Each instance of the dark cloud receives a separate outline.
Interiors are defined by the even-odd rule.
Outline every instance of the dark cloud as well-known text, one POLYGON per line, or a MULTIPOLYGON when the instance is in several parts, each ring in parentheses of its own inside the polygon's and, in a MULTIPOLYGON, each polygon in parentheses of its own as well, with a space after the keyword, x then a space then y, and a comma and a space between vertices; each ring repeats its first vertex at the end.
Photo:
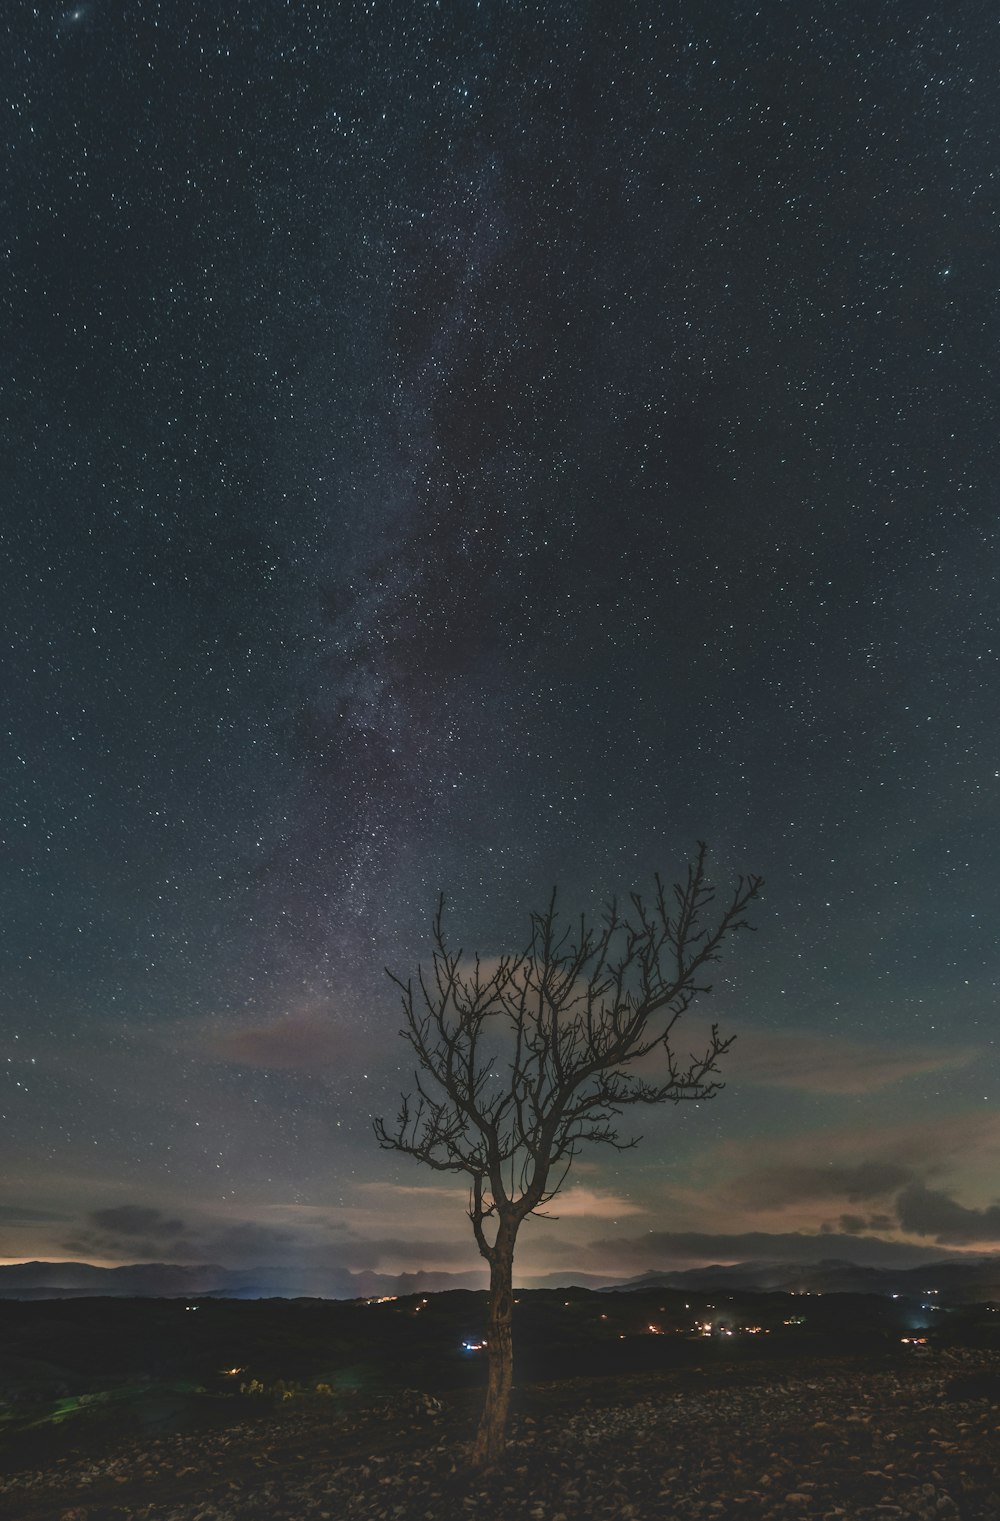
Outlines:
POLYGON ((278 1275, 267 1282, 313 1283, 316 1293, 330 1293, 329 1283, 337 1282, 337 1293, 351 1293, 352 1274, 418 1272, 431 1263, 469 1267, 478 1261, 471 1239, 456 1242, 388 1236, 352 1239, 333 1243, 319 1241, 310 1231, 247 1220, 215 1223, 161 1219, 157 1211, 139 1205, 96 1211, 81 1227, 61 1240, 62 1251, 79 1260, 120 1263, 172 1263, 248 1270, 265 1269, 278 1275), (165 1233, 156 1236, 155 1226, 162 1225, 165 1233), (166 1234, 166 1225, 175 1228, 175 1235, 166 1234))
POLYGON ((878 1213, 865 1216, 852 1212, 845 1212, 840 1215, 836 1223, 826 1223, 820 1228, 825 1231, 840 1231, 849 1235, 891 1232, 897 1230, 898 1222, 888 1214, 878 1213))
POLYGON ((130 1263, 153 1261, 176 1263, 206 1261, 206 1253, 201 1242, 188 1234, 169 1236, 155 1236, 108 1232, 84 1227, 63 1238, 60 1244, 62 1251, 82 1260, 109 1260, 130 1263))
POLYGON ((913 1169, 891 1161, 870 1161, 857 1164, 837 1163, 818 1165, 795 1165, 771 1167, 738 1179, 729 1192, 742 1203, 760 1207, 776 1207, 806 1201, 842 1198, 855 1204, 885 1197, 914 1180, 913 1169))
POLYGON ((213 1260, 217 1259, 227 1265, 234 1259, 240 1263, 269 1262, 273 1256, 286 1257, 289 1246, 298 1239, 294 1232, 249 1221, 244 1221, 216 1230, 204 1232, 200 1237, 204 1244, 203 1249, 213 1260))
POLYGON ((123 1259, 132 1262, 144 1260, 213 1263, 235 1266, 285 1259, 298 1238, 294 1232, 249 1221, 216 1224, 184 1221, 147 1205, 126 1205, 91 1212, 83 1226, 62 1242, 64 1250, 86 1258, 123 1259))
POLYGON ((384 1263, 407 1262, 416 1269, 428 1262, 466 1263, 476 1258, 477 1254, 470 1235, 469 1241, 450 1242, 387 1237, 346 1243, 335 1248, 332 1254, 338 1264, 352 1270, 372 1269, 384 1263))
POLYGON ((158 1239, 135 1236, 125 1238, 84 1231, 64 1240, 61 1247, 81 1260, 110 1259, 130 1263, 155 1261, 181 1263, 198 1260, 199 1254, 196 1244, 184 1238, 158 1239))
POLYGON ((19 1205, 0 1205, 0 1224, 18 1225, 23 1224, 33 1224, 37 1222, 47 1222, 64 1221, 69 1218, 65 1213, 36 1209, 19 1205))
POLYGON ((79 1232, 64 1238, 60 1243, 60 1250, 71 1255, 75 1258, 87 1260, 93 1256, 102 1255, 102 1238, 94 1234, 89 1234, 85 1232, 79 1232))
POLYGON ((695 1232, 651 1232, 639 1237, 615 1239, 607 1238, 590 1242, 590 1250, 603 1256, 605 1261, 634 1264, 638 1269, 658 1269, 763 1260, 804 1264, 831 1258, 843 1258, 864 1266, 909 1266, 948 1255, 936 1248, 878 1238, 873 1236, 831 1232, 813 1234, 753 1232, 722 1234, 695 1232))
POLYGON ((994 1204, 982 1209, 964 1207, 942 1190, 935 1190, 915 1182, 902 1192, 897 1201, 899 1223, 904 1229, 918 1235, 933 1237, 939 1243, 958 1246, 1000 1242, 1000 1204, 994 1204))
POLYGON ((92 1212, 89 1218, 96 1230, 117 1235, 159 1238, 176 1235, 185 1228, 179 1219, 170 1217, 158 1208, 139 1205, 125 1205, 92 1212))

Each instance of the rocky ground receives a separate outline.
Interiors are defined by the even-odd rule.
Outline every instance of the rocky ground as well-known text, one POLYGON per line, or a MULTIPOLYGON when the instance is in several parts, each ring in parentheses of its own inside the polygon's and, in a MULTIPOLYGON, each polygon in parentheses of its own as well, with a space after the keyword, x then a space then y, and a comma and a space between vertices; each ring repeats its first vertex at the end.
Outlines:
POLYGON ((293 1401, 256 1421, 221 1431, 130 1444, 96 1459, 69 1455, 47 1468, 11 1472, 0 1478, 0 1514, 14 1521, 312 1521, 611 1521, 891 1521, 1000 1521, 1000 1369, 995 1358, 970 1354, 963 1359, 940 1357, 889 1370, 848 1365, 638 1378, 616 1381, 538 1386, 520 1392, 507 1460, 491 1475, 470 1477, 463 1458, 475 1415, 468 1398, 436 1404, 415 1396, 348 1414, 293 1401))

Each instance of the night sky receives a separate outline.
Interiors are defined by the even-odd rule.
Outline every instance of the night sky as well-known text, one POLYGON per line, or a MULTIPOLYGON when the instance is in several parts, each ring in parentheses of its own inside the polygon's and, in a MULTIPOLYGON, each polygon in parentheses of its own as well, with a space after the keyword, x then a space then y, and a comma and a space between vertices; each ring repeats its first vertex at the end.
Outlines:
POLYGON ((347 1271, 477 1270, 462 1187, 377 1148, 370 1125, 410 1084, 397 997, 382 968, 406 972, 424 955, 440 889, 457 944, 490 956, 516 947, 555 882, 569 911, 676 873, 704 837, 721 886, 742 870, 763 873, 767 891, 691 1023, 738 1033, 716 1100, 640 1114, 641 1147, 581 1158, 555 1220, 528 1222, 518 1248, 521 1273, 639 1271, 752 1258, 900 1263, 1000 1248, 1000 1071, 994 1036, 1000 951, 998 626, 1000 38, 995 5, 857 0, 287 0, 90 0, 68 7, 15 2, 4 9, 0 88, 6 133, 0 381, 3 396, 0 1047, 3 1062, 0 1257, 266 1265, 337 1292, 347 1271))

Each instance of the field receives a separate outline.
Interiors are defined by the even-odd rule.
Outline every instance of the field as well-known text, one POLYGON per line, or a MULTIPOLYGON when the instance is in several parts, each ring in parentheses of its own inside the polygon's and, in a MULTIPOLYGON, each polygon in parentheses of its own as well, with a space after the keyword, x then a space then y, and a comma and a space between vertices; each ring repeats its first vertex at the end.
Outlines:
POLYGON ((462 1348, 481 1308, 476 1295, 454 1295, 368 1306, 298 1302, 200 1302, 197 1309, 166 1301, 78 1301, 0 1306, 4 1342, 8 1405, 0 1453, 0 1513, 14 1521, 238 1521, 242 1518, 419 1521, 612 1521, 709 1521, 830 1518, 995 1521, 1000 1517, 1000 1360, 989 1347, 914 1345, 868 1321, 868 1348, 832 1345, 828 1306, 790 1317, 786 1296, 752 1296, 714 1311, 734 1323, 697 1336, 644 1319, 655 1309, 668 1326, 689 1308, 661 1293, 656 1304, 579 1293, 531 1296, 520 1306, 534 1322, 519 1372, 509 1457, 493 1475, 471 1477, 463 1459, 478 1409, 482 1356, 462 1348), (230 1361, 240 1341, 246 1365, 230 1361))

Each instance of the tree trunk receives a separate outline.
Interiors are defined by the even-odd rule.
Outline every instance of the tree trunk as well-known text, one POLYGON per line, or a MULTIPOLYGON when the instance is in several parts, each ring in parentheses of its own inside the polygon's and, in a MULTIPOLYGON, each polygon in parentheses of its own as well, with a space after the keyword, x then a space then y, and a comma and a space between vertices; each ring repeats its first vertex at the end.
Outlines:
POLYGON ((499 1459, 505 1448, 507 1419, 512 1380, 512 1268, 516 1229, 502 1223, 495 1241, 490 1267, 487 1337, 488 1381, 485 1404, 472 1452, 473 1468, 488 1468, 499 1459))

